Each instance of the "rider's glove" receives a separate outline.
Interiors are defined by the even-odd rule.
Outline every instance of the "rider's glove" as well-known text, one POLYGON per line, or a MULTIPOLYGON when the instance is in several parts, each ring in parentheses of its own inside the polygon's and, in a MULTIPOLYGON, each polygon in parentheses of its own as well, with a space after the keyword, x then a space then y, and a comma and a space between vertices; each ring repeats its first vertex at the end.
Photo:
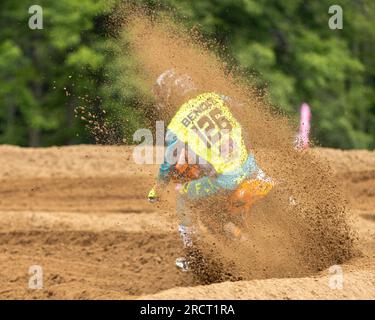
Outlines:
POLYGON ((153 203, 158 201, 158 196, 156 192, 156 187, 153 187, 148 194, 148 198, 149 202, 153 203))

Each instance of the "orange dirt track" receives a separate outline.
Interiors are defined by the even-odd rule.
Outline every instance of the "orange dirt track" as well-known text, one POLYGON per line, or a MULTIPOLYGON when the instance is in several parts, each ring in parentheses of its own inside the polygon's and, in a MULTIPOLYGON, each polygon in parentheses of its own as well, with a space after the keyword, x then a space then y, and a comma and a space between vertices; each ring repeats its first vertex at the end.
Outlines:
POLYGON ((344 288, 334 290, 329 287, 329 269, 312 276, 300 278, 275 278, 201 285, 195 282, 191 274, 179 272, 174 266, 174 259, 181 254, 181 246, 171 203, 151 205, 144 199, 153 181, 157 166, 146 166, 141 168, 132 161, 132 147, 81 146, 40 149, 26 149, 8 146, 0 146, 0 159, 0 299, 127 299, 141 298, 202 299, 323 299, 328 298, 375 299, 375 152, 361 151, 344 151, 328 149, 316 149, 311 151, 329 160, 337 178, 342 182, 354 220, 353 228, 357 230, 359 238, 358 246, 362 254, 342 265, 344 288), (40 265, 43 269, 43 289, 36 290, 28 289, 29 276, 28 271, 31 265, 40 265))

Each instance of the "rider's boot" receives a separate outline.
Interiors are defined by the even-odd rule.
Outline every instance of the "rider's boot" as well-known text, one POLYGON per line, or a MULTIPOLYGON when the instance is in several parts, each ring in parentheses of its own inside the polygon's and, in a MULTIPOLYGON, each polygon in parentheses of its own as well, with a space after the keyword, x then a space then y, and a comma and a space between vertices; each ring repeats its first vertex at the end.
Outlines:
POLYGON ((186 258, 184 257, 178 257, 177 259, 176 257, 175 263, 176 267, 182 271, 185 272, 189 271, 189 264, 186 258))

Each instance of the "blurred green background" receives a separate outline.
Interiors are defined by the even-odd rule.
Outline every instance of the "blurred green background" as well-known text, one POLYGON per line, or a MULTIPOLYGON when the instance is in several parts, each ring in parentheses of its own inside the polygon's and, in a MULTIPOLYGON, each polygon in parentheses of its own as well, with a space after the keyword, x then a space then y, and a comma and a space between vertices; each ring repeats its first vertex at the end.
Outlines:
MULTIPOLYGON (((269 92, 272 104, 294 117, 298 117, 298 111, 302 102, 306 102, 311 106, 313 115, 312 132, 314 139, 323 146, 341 148, 362 148, 373 149, 375 145, 375 63, 374 58, 375 30, 375 1, 369 0, 356 1, 350 0, 292 0, 288 1, 268 0, 168 0, 164 1, 135 1, 160 10, 169 7, 175 8, 175 13, 188 26, 198 25, 206 38, 214 38, 228 47, 227 54, 245 69, 261 90, 269 92), (343 10, 343 30, 331 30, 328 26, 329 15, 328 8, 334 4, 340 5, 343 10)), ((95 142, 85 125, 93 126, 104 119, 101 109, 106 109, 105 120, 109 130, 100 131, 103 139, 110 143, 122 142, 124 138, 131 142, 132 133, 141 126, 147 126, 147 115, 139 101, 140 91, 133 61, 125 46, 117 41, 116 34, 110 32, 109 17, 119 0, 43 0, 1 0, 0 9, 0 143, 27 146, 45 146, 95 142), (29 30, 29 6, 39 4, 43 9, 43 30, 29 30), (85 112, 76 117, 74 111, 76 107, 85 108, 85 112)))

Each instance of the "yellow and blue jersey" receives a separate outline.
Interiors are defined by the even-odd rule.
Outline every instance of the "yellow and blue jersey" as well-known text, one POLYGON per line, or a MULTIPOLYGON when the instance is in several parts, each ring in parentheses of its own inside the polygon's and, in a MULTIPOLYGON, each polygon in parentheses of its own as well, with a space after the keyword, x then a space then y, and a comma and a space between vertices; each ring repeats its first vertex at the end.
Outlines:
POLYGON ((204 166, 210 166, 214 169, 215 175, 205 177, 186 183, 182 189, 182 193, 186 194, 189 198, 200 198, 212 195, 223 189, 233 190, 244 180, 260 173, 260 171, 252 154, 248 154, 243 137, 242 127, 233 116, 225 102, 226 98, 215 93, 203 93, 183 104, 173 118, 168 126, 166 137, 166 147, 164 163, 160 166, 159 179, 164 182, 169 181, 169 172, 178 159, 177 153, 184 148, 188 148, 188 153, 196 155, 196 163, 204 166))

